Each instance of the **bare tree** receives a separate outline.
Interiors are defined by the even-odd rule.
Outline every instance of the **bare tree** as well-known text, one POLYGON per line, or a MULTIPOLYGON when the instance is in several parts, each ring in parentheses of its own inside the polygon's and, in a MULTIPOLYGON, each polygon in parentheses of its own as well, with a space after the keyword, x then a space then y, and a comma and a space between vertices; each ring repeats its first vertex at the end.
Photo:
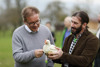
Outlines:
POLYGON ((21 15, 21 12, 22 8, 27 4, 21 0, 16 0, 16 7, 18 15, 18 18, 19 22, 18 20, 19 24, 17 25, 22 25, 23 23, 21 15))
POLYGON ((12 0, 4 0, 4 3, 6 7, 6 9, 3 9, 1 14, 0 12, 1 15, 0 16, 0 29, 4 31, 6 31, 8 29, 12 28, 13 30, 20 25, 24 24, 22 23, 21 12, 22 9, 26 4, 24 0, 14 0, 15 2, 14 6, 12 6, 12 0))
POLYGON ((63 22, 63 21, 65 17, 66 15, 67 17, 66 10, 68 8, 66 8, 64 3, 57 1, 49 3, 44 11, 44 12, 41 13, 41 17, 44 18, 46 18, 50 20, 52 24, 59 23, 63 22))

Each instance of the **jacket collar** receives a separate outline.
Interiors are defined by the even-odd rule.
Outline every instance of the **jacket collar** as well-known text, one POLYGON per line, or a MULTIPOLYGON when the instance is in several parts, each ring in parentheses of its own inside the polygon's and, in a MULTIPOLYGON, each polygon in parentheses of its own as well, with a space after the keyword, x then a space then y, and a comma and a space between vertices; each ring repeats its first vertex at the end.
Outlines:
MULTIPOLYGON (((81 45, 84 41, 88 35, 89 33, 88 29, 86 29, 81 36, 77 42, 75 47, 72 53, 73 55, 74 51, 78 48, 77 47, 81 46, 81 45)), ((74 34, 71 39, 71 43, 74 37, 74 34)), ((70 47, 70 46, 69 45, 69 47, 70 47)))

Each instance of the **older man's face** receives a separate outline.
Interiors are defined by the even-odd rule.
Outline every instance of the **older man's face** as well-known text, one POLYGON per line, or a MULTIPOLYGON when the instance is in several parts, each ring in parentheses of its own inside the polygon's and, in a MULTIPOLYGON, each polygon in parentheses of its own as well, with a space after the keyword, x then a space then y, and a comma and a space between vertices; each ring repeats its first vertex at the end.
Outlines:
POLYGON ((33 32, 37 31, 40 25, 40 23, 39 14, 34 14, 33 16, 27 17, 27 25, 33 32))

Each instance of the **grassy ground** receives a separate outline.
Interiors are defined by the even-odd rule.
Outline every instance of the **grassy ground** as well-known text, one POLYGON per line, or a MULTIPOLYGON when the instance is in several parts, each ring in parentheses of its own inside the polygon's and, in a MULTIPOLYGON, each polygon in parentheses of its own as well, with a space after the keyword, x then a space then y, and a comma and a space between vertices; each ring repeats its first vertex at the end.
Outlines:
MULTIPOLYGON (((11 32, 9 31, 6 32, 2 33, 4 32, 0 32, 0 67, 14 67, 14 61, 12 55, 12 41, 11 32)), ((56 43, 55 43, 57 47, 60 47, 61 41, 61 37, 62 33, 60 32, 55 32, 56 38, 56 43)), ((54 67, 61 67, 61 64, 54 64, 54 67)))
MULTIPOLYGON (((56 37, 55 35, 56 39, 55 45, 58 47, 60 47, 61 43, 62 33, 63 32, 57 31, 55 33, 56 37)), ((57 64, 55 63, 54 67, 61 67, 61 64, 57 64)))
MULTIPOLYGON (((0 32, 0 67, 14 67, 14 61, 12 55, 12 41, 11 32, 9 31, 6 32, 2 33, 4 32, 0 32)), ((58 46, 59 48, 61 36, 61 32, 56 32, 56 46, 58 46)), ((61 65, 59 64, 55 64, 54 67, 61 67, 61 65)))
POLYGON ((11 44, 12 46, 11 41, 11 37, 10 32, 5 32, 5 34, 1 32, 0 33, 0 67, 14 67, 14 63, 12 55, 12 47, 11 44))

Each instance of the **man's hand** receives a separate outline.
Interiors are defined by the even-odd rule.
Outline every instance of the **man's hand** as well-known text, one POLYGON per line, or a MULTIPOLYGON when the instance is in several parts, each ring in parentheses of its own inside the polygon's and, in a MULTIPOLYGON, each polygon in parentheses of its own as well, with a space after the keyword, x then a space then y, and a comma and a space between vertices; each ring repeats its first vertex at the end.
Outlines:
POLYGON ((61 49, 56 47, 57 50, 59 50, 55 53, 50 53, 48 54, 48 58, 52 59, 55 60, 53 59, 58 59, 62 56, 63 52, 61 49))
POLYGON ((39 49, 35 50, 35 57, 38 58, 42 56, 43 54, 43 50, 42 49, 39 49))

